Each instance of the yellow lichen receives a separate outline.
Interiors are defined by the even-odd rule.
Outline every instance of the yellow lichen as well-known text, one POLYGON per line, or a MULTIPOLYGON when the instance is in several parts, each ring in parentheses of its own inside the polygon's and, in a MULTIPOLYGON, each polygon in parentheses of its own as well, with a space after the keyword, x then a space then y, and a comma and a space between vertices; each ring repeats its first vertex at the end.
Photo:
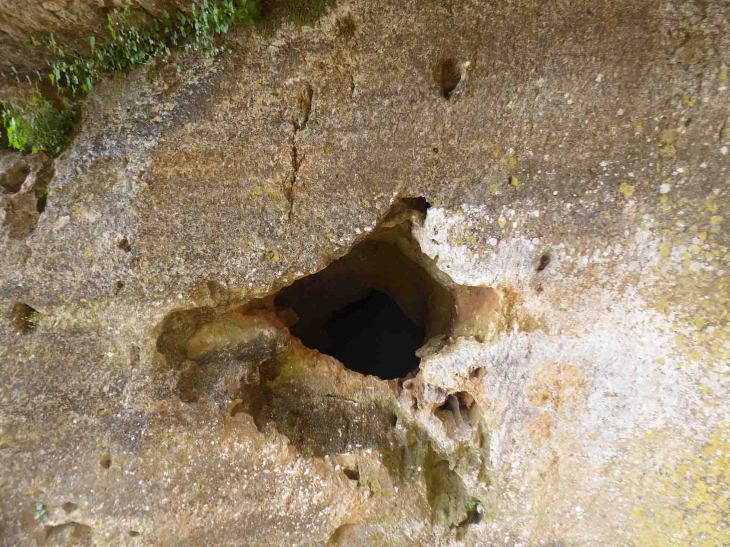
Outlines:
MULTIPOLYGON (((661 545, 687 546, 694 545, 720 547, 730 547, 730 441, 727 423, 716 430, 711 439, 696 453, 686 452, 678 463, 662 468, 650 484, 648 476, 637 478, 634 484, 643 489, 651 487, 652 493, 643 506, 638 505, 632 510, 631 517, 637 536, 633 543, 639 547, 661 545)), ((650 432, 644 439, 644 446, 655 443, 655 437, 650 432)), ((667 434, 658 441, 666 444, 667 434)))
POLYGON ((677 152, 676 148, 674 144, 668 144, 663 147, 664 156, 672 158, 676 157, 677 152))
POLYGON ((706 197, 706 201, 707 209, 712 213, 717 213, 718 211, 718 207, 716 203, 716 197, 713 195, 706 197))
POLYGON ((514 188, 518 190, 521 188, 521 184, 516 176, 511 176, 510 179, 510 183, 514 188))
POLYGON ((630 185, 626 182, 625 181, 618 187, 618 192, 624 194, 627 199, 631 197, 634 193, 635 191, 635 187, 634 185, 630 185))

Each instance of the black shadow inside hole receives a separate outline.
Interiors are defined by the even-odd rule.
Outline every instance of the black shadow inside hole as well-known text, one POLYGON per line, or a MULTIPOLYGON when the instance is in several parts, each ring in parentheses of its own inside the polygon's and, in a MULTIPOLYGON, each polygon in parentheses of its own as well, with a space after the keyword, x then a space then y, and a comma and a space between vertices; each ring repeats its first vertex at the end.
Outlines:
POLYGON ((539 263, 537 268, 537 272, 541 272, 546 269, 549 264, 551 259, 549 253, 546 252, 541 255, 539 263))
POLYGON ((47 203, 48 195, 47 193, 43 193, 37 200, 36 205, 36 209, 39 214, 42 214, 45 210, 47 203))
POLYGON ((385 294, 376 290, 371 290, 368 296, 352 303, 334 312, 324 326, 329 340, 323 341, 321 337, 311 336, 305 325, 294 325, 291 333, 300 338, 304 344, 336 358, 349 369, 367 375, 375 375, 382 379, 389 380, 405 376, 418 367, 420 360, 414 353, 424 344, 425 329, 411 322, 395 301, 385 294))
POLYGON ((451 96, 452 92, 455 90, 461 79, 461 74, 460 69, 457 63, 454 59, 446 59, 441 62, 440 70, 441 74, 441 83, 443 96, 447 101, 451 96))
POLYGON ((359 481, 360 476, 359 471, 360 470, 354 469, 345 468, 343 470, 348 479, 356 481, 359 481))
POLYGON ((411 209, 425 214, 432 205, 423 197, 416 197, 414 198, 402 198, 401 203, 411 209))

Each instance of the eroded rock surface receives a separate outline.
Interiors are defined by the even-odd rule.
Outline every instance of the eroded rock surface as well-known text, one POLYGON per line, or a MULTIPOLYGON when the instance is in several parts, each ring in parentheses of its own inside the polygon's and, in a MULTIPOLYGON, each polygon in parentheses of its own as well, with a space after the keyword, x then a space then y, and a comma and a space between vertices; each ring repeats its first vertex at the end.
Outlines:
POLYGON ((0 157, 2 203, 0 303, 0 537, 9 545, 630 545, 730 545, 729 266, 728 10, 725 1, 473 2, 342 2, 314 28, 284 26, 273 39, 244 28, 231 37, 234 53, 218 60, 174 60, 149 82, 145 68, 96 89, 83 103, 83 118, 72 147, 58 159, 10 155, 0 157), (387 295, 423 334, 419 367, 401 375, 366 376, 306 345, 295 334, 307 321, 316 346, 326 349, 333 314, 374 291, 387 295))

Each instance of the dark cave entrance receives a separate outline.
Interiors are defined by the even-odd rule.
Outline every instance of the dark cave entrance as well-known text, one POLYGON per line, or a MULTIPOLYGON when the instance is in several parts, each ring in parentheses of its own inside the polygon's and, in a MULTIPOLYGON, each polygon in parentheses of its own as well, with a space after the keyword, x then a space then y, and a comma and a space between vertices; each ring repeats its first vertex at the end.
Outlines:
POLYGON ((454 304, 451 292, 429 275, 422 265, 422 255, 417 243, 410 235, 411 220, 402 220, 410 214, 423 214, 406 201, 401 209, 396 208, 369 237, 355 246, 348 254, 332 263, 322 271, 301 279, 281 290, 274 300, 277 307, 293 309, 299 320, 289 330, 308 347, 334 357, 350 370, 388 380, 405 377, 417 369, 420 361, 415 352, 431 338, 449 332, 454 304))
POLYGON ((408 318, 395 301, 386 294, 373 289, 366 297, 351 303, 334 312, 323 326, 326 337, 320 336, 319 325, 312 329, 311 324, 301 323, 290 330, 307 346, 336 358, 351 370, 367 375, 374 375, 384 379, 392 379, 405 376, 419 366, 419 360, 415 352, 424 344, 425 328, 415 324, 408 318))

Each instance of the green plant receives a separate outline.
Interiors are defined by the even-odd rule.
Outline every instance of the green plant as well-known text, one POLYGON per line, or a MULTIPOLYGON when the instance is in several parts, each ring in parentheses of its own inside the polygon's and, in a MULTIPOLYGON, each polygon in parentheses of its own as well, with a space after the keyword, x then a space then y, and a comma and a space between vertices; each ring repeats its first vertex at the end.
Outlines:
POLYGON ((9 146, 22 151, 35 152, 44 150, 54 155, 58 155, 64 147, 66 136, 72 129, 76 111, 74 107, 65 100, 62 107, 57 109, 36 90, 26 100, 25 104, 21 106, 13 103, 2 103, 0 111, 9 146))
POLYGON ((483 506, 483 504, 479 499, 469 496, 466 499, 466 507, 467 511, 471 511, 475 510, 479 506, 483 506))
MULTIPOLYGON (((107 43, 97 47, 95 36, 89 36, 90 56, 65 51, 50 34, 44 40, 55 58, 50 64, 48 78, 61 96, 76 96, 90 91, 102 79, 127 72, 160 54, 166 63, 174 47, 183 46, 185 52, 201 51, 207 59, 231 48, 216 45, 215 37, 226 33, 236 23, 251 25, 259 18, 261 8, 257 0, 202 0, 201 4, 191 3, 191 15, 178 11, 174 18, 164 11, 162 20, 150 19, 142 12, 133 12, 129 7, 109 13, 107 28, 109 34, 107 43)), ((65 143, 65 137, 72 128, 76 107, 64 99, 62 108, 57 109, 36 90, 22 106, 0 101, 0 112, 10 147, 25 151, 47 150, 56 155, 60 153, 65 143)), ((31 42, 38 45, 38 40, 31 35, 31 42)), ((156 73, 149 73, 148 77, 153 80, 156 73)), ((13 67, 16 78, 20 83, 20 78, 13 67)))
POLYGON ((45 523, 47 523, 49 519, 45 506, 41 502, 36 502, 35 506, 36 510, 34 514, 34 520, 41 520, 45 523))
POLYGON ((61 92, 69 89, 73 95, 90 91, 99 80, 108 75, 122 74, 159 55, 163 55, 166 62, 174 47, 183 46, 186 53, 193 51, 202 51, 207 59, 229 48, 215 45, 215 36, 225 34, 235 23, 253 24, 260 16, 260 4, 255 0, 202 0, 201 4, 191 3, 191 15, 178 11, 174 18, 164 11, 162 20, 150 20, 146 14, 134 12, 128 7, 109 13, 107 28, 110 40, 106 45, 98 47, 94 36, 88 37, 91 53, 90 57, 65 52, 56 42, 52 34, 47 37, 47 43, 57 60, 51 63, 50 81, 61 92), (138 23, 146 23, 142 29, 138 23))
POLYGON ((33 311, 26 320, 30 323, 32 324, 36 324, 40 321, 41 317, 40 313, 36 311, 33 311))

